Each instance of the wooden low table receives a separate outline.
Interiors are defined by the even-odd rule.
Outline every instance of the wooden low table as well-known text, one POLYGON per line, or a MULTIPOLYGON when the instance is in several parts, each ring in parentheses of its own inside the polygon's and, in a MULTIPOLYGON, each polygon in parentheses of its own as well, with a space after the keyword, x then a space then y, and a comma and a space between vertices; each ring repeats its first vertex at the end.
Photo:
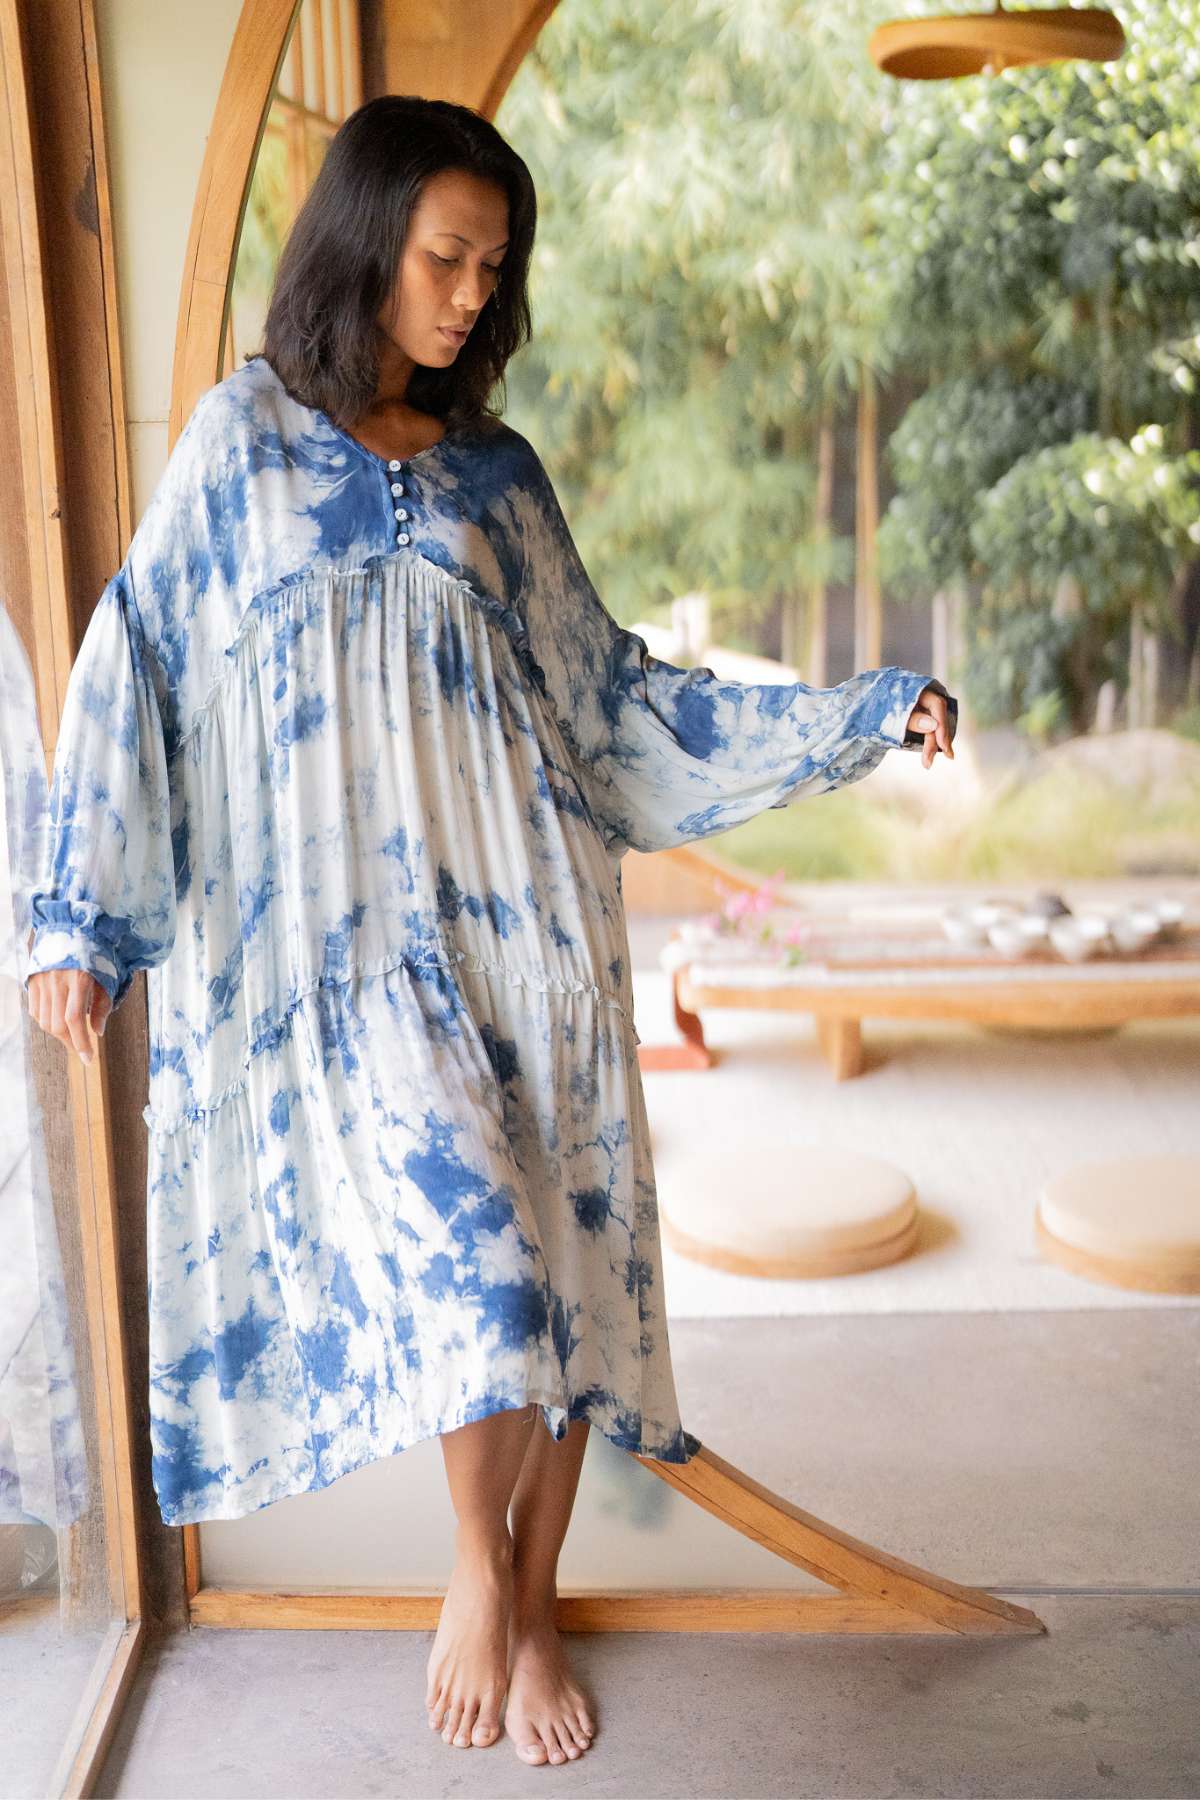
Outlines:
POLYGON ((806 960, 790 967, 733 953, 720 940, 689 951, 678 931, 671 939, 673 1009, 683 1043, 664 1046, 638 1045, 642 1070, 710 1068, 716 1059, 704 1039, 701 1009, 724 1007, 814 1014, 819 1047, 836 1080, 850 1079, 864 1071, 862 1020, 867 1017, 961 1020, 994 1028, 1044 1034, 1112 1029, 1137 1019, 1200 1015, 1200 928, 1188 924, 1172 939, 1162 939, 1132 957, 1103 953, 1081 963, 1067 963, 1048 950, 1033 957, 1011 957, 989 949, 958 948, 932 926, 862 927, 851 921, 813 920, 797 915, 804 922, 806 960))

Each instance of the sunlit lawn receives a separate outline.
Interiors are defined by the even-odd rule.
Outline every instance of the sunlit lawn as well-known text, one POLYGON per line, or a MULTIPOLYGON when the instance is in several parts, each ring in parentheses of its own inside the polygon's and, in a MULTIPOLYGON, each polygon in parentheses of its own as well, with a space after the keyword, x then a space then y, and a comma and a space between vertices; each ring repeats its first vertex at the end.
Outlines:
POLYGON ((767 811, 745 825, 707 841, 721 853, 764 875, 781 868, 789 880, 938 881, 1032 881, 1153 875, 1200 876, 1200 784, 1181 781, 1156 804, 1148 805, 1143 792, 1117 792, 1093 774, 1059 769, 997 798, 964 822, 915 815, 911 809, 873 797, 869 783, 798 801, 790 807, 767 811))

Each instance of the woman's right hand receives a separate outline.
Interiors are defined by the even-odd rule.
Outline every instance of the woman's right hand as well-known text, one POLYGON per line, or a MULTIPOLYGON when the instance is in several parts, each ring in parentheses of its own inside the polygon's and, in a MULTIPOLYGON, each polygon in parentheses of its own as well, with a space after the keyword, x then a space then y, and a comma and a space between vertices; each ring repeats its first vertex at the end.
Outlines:
POLYGON ((40 971, 28 979, 29 1014, 44 1031, 78 1052, 84 1064, 91 1062, 95 1054, 95 1045, 88 1026, 98 1036, 102 1035, 112 1003, 107 991, 89 972, 73 968, 40 971))

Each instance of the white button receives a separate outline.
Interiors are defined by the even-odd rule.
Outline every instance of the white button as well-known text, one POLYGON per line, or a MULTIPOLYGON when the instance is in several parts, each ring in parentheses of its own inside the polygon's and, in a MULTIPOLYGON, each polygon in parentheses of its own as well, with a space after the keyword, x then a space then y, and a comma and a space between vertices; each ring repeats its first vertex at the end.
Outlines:
POLYGON ((395 495, 400 495, 404 493, 404 485, 400 482, 395 482, 391 484, 390 491, 395 495))
POLYGON ((394 515, 397 520, 403 520, 407 518, 407 511, 403 508, 395 508, 394 515))
POLYGON ((397 545, 406 545, 409 541, 409 535, 405 532, 401 532, 397 534, 397 545))
POLYGON ((389 469, 394 471, 401 469, 402 463, 398 460, 393 459, 389 461, 388 465, 389 469))

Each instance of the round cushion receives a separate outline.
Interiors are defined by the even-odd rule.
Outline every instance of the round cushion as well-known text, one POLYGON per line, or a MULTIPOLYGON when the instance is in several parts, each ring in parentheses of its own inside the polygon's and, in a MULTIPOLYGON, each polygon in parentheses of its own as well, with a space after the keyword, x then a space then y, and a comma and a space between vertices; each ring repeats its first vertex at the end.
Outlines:
POLYGON ((1037 1242, 1044 1255, 1075 1273, 1115 1285, 1156 1292, 1200 1293, 1200 1155, 1156 1154, 1094 1161, 1073 1167, 1044 1186, 1035 1216, 1037 1242))
POLYGON ((772 1278, 810 1278, 861 1272, 899 1259, 911 1251, 917 1236, 918 1214, 913 1186, 906 1173, 881 1158, 837 1148, 795 1144, 773 1147, 751 1146, 728 1152, 697 1152, 671 1158, 657 1173, 660 1220, 665 1241, 684 1256, 724 1270, 772 1278))

